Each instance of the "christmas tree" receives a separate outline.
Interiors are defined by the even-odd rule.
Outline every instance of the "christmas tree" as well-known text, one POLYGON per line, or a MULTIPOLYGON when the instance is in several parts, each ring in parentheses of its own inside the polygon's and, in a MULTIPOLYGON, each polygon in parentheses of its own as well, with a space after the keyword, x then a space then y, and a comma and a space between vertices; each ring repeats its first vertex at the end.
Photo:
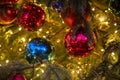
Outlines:
POLYGON ((120 28, 119 24, 120 18, 120 9, 119 0, 102 0, 104 1, 98 0, 0 0, 0 58, 0 80, 120 80, 120 51, 119 53, 120 47, 120 28))

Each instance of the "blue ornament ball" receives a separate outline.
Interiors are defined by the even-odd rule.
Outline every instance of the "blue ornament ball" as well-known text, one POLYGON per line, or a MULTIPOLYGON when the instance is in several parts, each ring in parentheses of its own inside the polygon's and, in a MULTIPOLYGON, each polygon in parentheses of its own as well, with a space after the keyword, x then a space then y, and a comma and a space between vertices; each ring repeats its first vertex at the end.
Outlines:
POLYGON ((52 6, 53 8, 56 12, 61 12, 61 7, 62 9, 60 2, 55 2, 55 4, 54 2, 52 6))
POLYGON ((26 46, 25 52, 25 56, 26 60, 30 63, 34 63, 33 64, 37 62, 41 62, 42 64, 43 60, 50 60, 52 58, 51 54, 52 56, 53 49, 54 49, 52 44, 48 41, 46 39, 40 38, 35 38, 31 40, 26 46))

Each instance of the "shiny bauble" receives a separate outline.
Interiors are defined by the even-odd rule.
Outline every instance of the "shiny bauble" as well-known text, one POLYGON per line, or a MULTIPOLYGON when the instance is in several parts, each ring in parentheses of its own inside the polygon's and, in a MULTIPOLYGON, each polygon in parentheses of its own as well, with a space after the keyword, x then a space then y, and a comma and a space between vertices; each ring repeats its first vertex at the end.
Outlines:
POLYGON ((44 11, 43 10, 40 6, 36 5, 33 3, 29 3, 31 2, 27 3, 24 4, 22 9, 20 13, 19 12, 18 21, 19 25, 25 29, 25 30, 30 31, 36 31, 44 24, 45 20, 45 16, 46 16, 44 11))
POLYGON ((87 55, 91 54, 91 51, 93 51, 95 47, 95 36, 92 32, 92 34, 91 38, 93 38, 93 42, 89 44, 89 39, 87 33, 86 35, 83 28, 80 29, 76 32, 78 33, 74 35, 73 32, 72 28, 66 35, 65 38, 65 46, 69 54, 75 57, 81 58, 82 57, 89 56, 87 55))
POLYGON ((56 2, 52 4, 53 9, 57 12, 61 12, 61 6, 60 2, 56 2))
POLYGON ((52 50, 53 52, 53 47, 50 42, 45 39, 41 38, 36 38, 32 39, 26 46, 25 55, 25 57, 29 63, 43 62, 45 60, 49 60, 49 59, 51 56, 52 50))
POLYGON ((120 17, 120 0, 110 0, 110 8, 113 14, 115 14, 115 15, 120 17))
POLYGON ((13 75, 7 80, 27 80, 23 74, 17 73, 13 75))
POLYGON ((91 21, 91 13, 89 7, 88 9, 89 5, 88 4, 88 7, 87 7, 81 11, 79 12, 77 12, 73 9, 75 8, 69 7, 71 6, 66 7, 61 10, 61 17, 62 17, 64 22, 69 26, 72 27, 77 25, 78 24, 82 24, 80 22, 84 19, 89 22, 91 21))
POLYGON ((14 7, 10 5, 5 5, 7 6, 1 6, 0 9, 0 24, 4 24, 2 25, 6 24, 10 24, 13 23, 16 19, 17 15, 17 11, 14 7))

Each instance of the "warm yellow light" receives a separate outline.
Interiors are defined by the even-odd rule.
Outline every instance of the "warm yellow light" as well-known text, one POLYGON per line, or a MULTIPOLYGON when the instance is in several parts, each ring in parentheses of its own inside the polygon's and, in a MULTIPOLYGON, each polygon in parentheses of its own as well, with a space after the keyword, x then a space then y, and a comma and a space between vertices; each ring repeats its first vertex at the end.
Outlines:
POLYGON ((22 36, 22 41, 25 42, 27 40, 23 37, 22 36))
POLYGON ((99 18, 100 22, 102 22, 106 19, 103 17, 101 17, 99 18))
POLYGON ((105 23, 107 26, 109 22, 105 22, 105 23))
POLYGON ((19 51, 22 51, 21 47, 20 49, 19 47, 19 51))
POLYGON ((81 64, 81 62, 78 62, 78 64, 81 64))
POLYGON ((71 74, 72 72, 72 74, 76 72, 73 70, 72 70, 71 74))
POLYGON ((76 72, 79 74, 79 71, 76 72))
POLYGON ((104 49, 101 49, 101 52, 104 52, 104 49))
POLYGON ((17 29, 20 31, 23 29, 21 27, 17 29))
POLYGON ((82 71, 81 67, 79 70, 82 71))
POLYGON ((31 41, 31 39, 30 37, 28 41, 31 41))
POLYGON ((61 22, 64 24, 64 21, 61 22))
POLYGON ((46 31, 46 34, 49 34, 49 31, 46 31))
POLYGON ((0 66, 2 66, 1 63, 0 66))
POLYGON ((9 48, 12 50, 14 48, 9 48))
POLYGON ((45 67, 46 65, 45 64, 41 64, 41 67, 45 67))
POLYGON ((92 11, 95 11, 95 8, 92 8, 92 11))
POLYGON ((1 43, 0 46, 1 47, 2 47, 1 43))
POLYGON ((47 9, 47 7, 44 8, 47 9))
POLYGON ((118 31, 116 29, 114 33, 118 33, 118 31))
POLYGON ((13 34, 12 30, 10 33, 11 34, 13 34))
POLYGON ((39 74, 35 75, 38 77, 41 75, 39 74))
POLYGON ((46 36, 41 36, 44 38, 46 38, 46 36))
POLYGON ((9 63, 9 60, 6 60, 6 63, 9 63))
POLYGON ((38 68, 35 69, 36 71, 40 69, 38 68))
POLYGON ((108 11, 109 10, 105 10, 106 14, 108 11))
POLYGON ((42 28, 40 28, 39 30, 41 33, 42 29, 42 28))
POLYGON ((117 26, 117 23, 114 23, 114 26, 117 26))
POLYGON ((44 73, 44 71, 45 70, 41 69, 41 72, 44 73))
POLYGON ((40 3, 39 6, 42 6, 40 3))
POLYGON ((110 8, 107 9, 110 10, 110 8))
POLYGON ((115 54, 113 51, 112 53, 113 57, 115 54))
POLYGON ((58 40, 55 42, 60 43, 60 39, 56 39, 58 40))

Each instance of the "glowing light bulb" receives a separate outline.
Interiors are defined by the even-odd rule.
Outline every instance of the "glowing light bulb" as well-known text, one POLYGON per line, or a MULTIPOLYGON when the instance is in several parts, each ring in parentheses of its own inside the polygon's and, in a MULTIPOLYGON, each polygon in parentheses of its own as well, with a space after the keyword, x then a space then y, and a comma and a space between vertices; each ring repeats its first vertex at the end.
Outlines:
POLYGON ((110 8, 107 9, 110 11, 110 8))
POLYGON ((105 10, 106 14, 108 11, 109 10, 105 10))
POLYGON ((82 71, 81 67, 79 70, 82 71))
POLYGON ((95 8, 92 8, 92 11, 95 11, 95 8))
POLYGON ((6 60, 6 63, 9 63, 9 60, 6 60))
POLYGON ((20 31, 23 29, 21 27, 17 29, 20 31))
POLYGON ((10 34, 12 35, 13 33, 11 30, 10 34))
POLYGON ((39 6, 42 6, 40 3, 39 6))
POLYGON ((71 73, 74 74, 75 72, 73 69, 71 73))
POLYGON ((49 34, 49 31, 46 31, 46 34, 49 34))
POLYGON ((116 29, 114 33, 118 33, 118 31, 116 29))
POLYGON ((22 41, 25 42, 27 40, 23 37, 22 36, 22 41))
POLYGON ((45 64, 41 64, 41 67, 45 67, 46 65, 45 64))
POLYGON ((22 51, 21 47, 20 49, 19 47, 19 51, 22 51))
POLYGON ((39 30, 41 33, 42 29, 42 28, 40 28, 39 30))
POLYGON ((114 23, 114 26, 117 26, 117 23, 114 23))
POLYGON ((64 21, 61 22, 64 24, 64 21))
POLYGON ((56 39, 58 40, 55 42, 60 43, 60 39, 56 39))
POLYGON ((41 75, 39 74, 35 75, 38 77, 41 75))
POLYGON ((101 17, 99 18, 100 22, 102 22, 106 19, 103 17, 101 17))
POLYGON ((104 23, 106 24, 107 26, 109 22, 108 21, 104 23))
POLYGON ((101 49, 101 52, 104 52, 104 49, 101 49))
POLYGON ((44 73, 44 70, 42 68, 41 72, 44 73))
POLYGON ((46 38, 46 36, 41 36, 44 38, 46 38))
POLYGON ((112 53, 113 57, 115 54, 113 51, 112 53))

